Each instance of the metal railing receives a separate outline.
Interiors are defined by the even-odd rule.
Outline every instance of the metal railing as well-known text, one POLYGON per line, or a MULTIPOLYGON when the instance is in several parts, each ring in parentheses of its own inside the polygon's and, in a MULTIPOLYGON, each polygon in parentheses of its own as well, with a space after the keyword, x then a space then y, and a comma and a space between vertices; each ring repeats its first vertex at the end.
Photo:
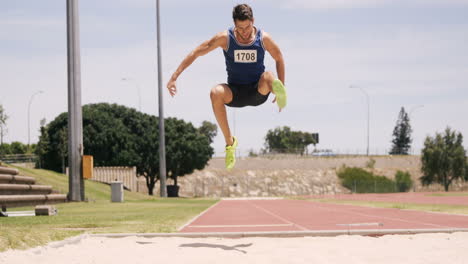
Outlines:
POLYGON ((0 155, 0 161, 11 164, 12 163, 23 163, 36 162, 38 158, 38 156, 34 154, 11 154, 7 155, 0 155))

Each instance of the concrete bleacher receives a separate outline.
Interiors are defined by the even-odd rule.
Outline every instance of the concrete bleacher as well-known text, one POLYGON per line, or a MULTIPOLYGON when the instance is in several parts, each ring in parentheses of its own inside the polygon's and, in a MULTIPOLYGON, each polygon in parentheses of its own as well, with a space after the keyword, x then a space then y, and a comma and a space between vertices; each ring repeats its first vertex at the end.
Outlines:
POLYGON ((7 208, 30 206, 40 206, 49 204, 62 203, 67 201, 66 195, 62 194, 54 193, 52 186, 35 184, 35 178, 33 177, 17 175, 20 173, 17 169, 4 167, 0 167, 0 204, 3 213, 6 212, 7 208))

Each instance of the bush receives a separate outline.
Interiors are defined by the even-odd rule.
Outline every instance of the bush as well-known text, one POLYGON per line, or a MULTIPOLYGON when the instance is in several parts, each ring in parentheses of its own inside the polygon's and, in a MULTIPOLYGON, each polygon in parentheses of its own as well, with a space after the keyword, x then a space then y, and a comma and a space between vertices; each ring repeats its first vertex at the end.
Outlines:
POLYGON ((248 155, 250 157, 258 157, 258 154, 252 149, 250 149, 248 155))
POLYGON ((0 155, 5 155, 12 154, 11 151, 11 149, 10 144, 4 143, 0 145, 0 155))
POLYGON ((348 189, 355 193, 388 193, 396 191, 396 185, 394 181, 383 176, 375 175, 372 173, 360 168, 354 168, 344 167, 339 170, 337 174, 343 186, 348 189))
POLYGON ((411 176, 409 172, 405 172, 398 170, 395 176, 395 180, 398 192, 406 192, 410 190, 413 185, 413 180, 412 182, 411 176))
POLYGON ((366 167, 370 169, 374 169, 376 161, 376 160, 371 158, 370 160, 366 162, 366 167))
POLYGON ((10 144, 6 143, 1 144, 0 147, 0 155, 17 154, 26 154, 28 150, 28 149, 27 145, 17 141, 15 141, 10 144))

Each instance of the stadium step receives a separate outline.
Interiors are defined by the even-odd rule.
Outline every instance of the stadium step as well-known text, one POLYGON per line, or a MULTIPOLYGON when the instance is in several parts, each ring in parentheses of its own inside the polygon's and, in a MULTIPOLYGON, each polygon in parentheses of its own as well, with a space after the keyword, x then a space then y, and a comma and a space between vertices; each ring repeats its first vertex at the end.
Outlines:
POLYGON ((7 207, 11 207, 32 206, 48 204, 63 203, 67 201, 67 196, 63 194, 50 194, 46 195, 0 195, 0 205, 7 207))
POLYGON ((52 192, 52 186, 44 185, 19 184, 0 184, 0 195, 10 195, 31 194, 51 194, 52 192))
POLYGON ((19 172, 17 169, 5 167, 0 167, 0 174, 16 175, 20 173, 19 172))
POLYGON ((0 204, 1 210, 0 212, 1 216, 9 216, 6 212, 7 208, 27 206, 34 206, 52 204, 67 202, 67 196, 63 194, 57 194, 52 190, 52 186, 44 185, 35 185, 35 178, 33 177, 18 175, 20 173, 17 169, 5 167, 0 167, 0 204))
POLYGON ((35 178, 27 176, 12 175, 4 174, 0 174, 0 183, 20 184, 34 184, 35 182, 35 178))

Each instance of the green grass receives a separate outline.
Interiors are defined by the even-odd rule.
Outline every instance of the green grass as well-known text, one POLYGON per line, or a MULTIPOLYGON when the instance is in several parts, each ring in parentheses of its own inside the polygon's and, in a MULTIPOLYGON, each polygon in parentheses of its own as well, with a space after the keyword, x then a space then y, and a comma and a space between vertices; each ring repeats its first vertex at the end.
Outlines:
POLYGON ((424 211, 435 212, 447 213, 456 214, 468 214, 468 206, 458 205, 431 204, 420 204, 404 203, 386 202, 364 201, 341 200, 331 199, 305 199, 312 201, 328 203, 337 204, 353 205, 360 206, 372 207, 383 208, 390 208, 412 210, 424 211))
MULTIPOLYGON (((110 203, 110 185, 86 181, 85 186, 86 196, 89 202, 74 202, 55 205, 59 214, 54 216, 20 217, 10 217, 0 218, 0 251, 11 249, 24 249, 41 245, 54 241, 85 233, 143 233, 176 232, 179 227, 218 201, 213 199, 198 199, 176 198, 163 199, 142 194, 125 191, 123 203, 110 203)), ((18 168, 21 175, 35 176, 38 184, 51 185, 65 195, 68 191, 68 181, 65 175, 44 170, 18 168)), ((8 211, 33 210, 33 206, 26 208, 15 208, 8 211)))
MULTIPOLYGON (((68 176, 63 174, 52 171, 40 169, 30 169, 18 167, 10 166, 20 170, 20 175, 29 176, 33 176, 36 180, 36 184, 45 185, 49 185, 53 186, 53 190, 63 194, 67 194, 69 189, 68 182, 68 176)), ((91 181, 85 179, 85 195, 88 200, 103 200, 110 199, 110 189, 109 185, 91 181)), ((124 195, 126 200, 135 200, 148 199, 148 195, 133 192, 125 191, 124 195)))

